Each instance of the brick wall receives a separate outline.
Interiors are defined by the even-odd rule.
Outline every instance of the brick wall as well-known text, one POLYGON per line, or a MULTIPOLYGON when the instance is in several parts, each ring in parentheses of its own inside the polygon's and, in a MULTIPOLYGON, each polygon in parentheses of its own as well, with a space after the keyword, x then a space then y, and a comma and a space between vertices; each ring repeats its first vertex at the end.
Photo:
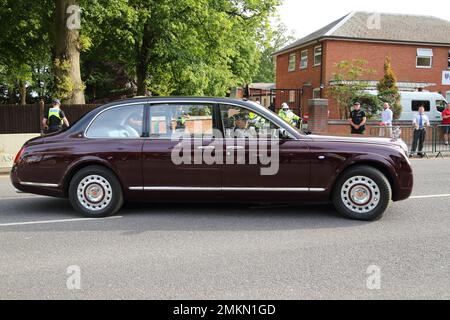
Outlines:
POLYGON ((277 66, 276 70, 277 84, 277 89, 301 89, 305 83, 311 83, 311 86, 304 87, 304 91, 301 99, 301 103, 304 113, 308 113, 308 100, 313 98, 313 90, 320 87, 321 70, 322 70, 321 66, 314 66, 314 49, 318 44, 307 47, 283 54, 277 57, 277 66), (301 51, 308 50, 308 67, 305 69, 300 69, 301 51), (291 72, 288 71, 289 61, 289 57, 291 53, 296 53, 296 63, 295 70, 291 72))
POLYGON ((448 64, 448 55, 450 47, 442 47, 419 45, 373 43, 329 40, 327 43, 327 53, 326 58, 328 67, 324 70, 327 83, 331 80, 333 73, 336 72, 335 63, 344 60, 349 60, 359 58, 364 59, 368 61, 368 67, 375 69, 377 73, 371 76, 367 76, 364 80, 379 80, 383 75, 383 67, 386 56, 390 56, 392 60, 392 66, 397 76, 399 82, 426 82, 435 83, 438 85, 426 89, 432 91, 440 92, 450 91, 450 86, 442 86, 442 71, 447 70, 448 64), (417 48, 428 48, 433 49, 433 61, 431 69, 424 69, 416 68, 417 48))

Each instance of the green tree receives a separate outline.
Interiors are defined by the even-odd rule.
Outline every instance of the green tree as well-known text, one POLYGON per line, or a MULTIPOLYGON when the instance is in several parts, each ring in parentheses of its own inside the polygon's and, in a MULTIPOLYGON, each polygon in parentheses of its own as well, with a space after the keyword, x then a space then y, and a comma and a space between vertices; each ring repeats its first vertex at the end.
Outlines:
POLYGON ((295 39, 295 38, 292 32, 290 33, 287 27, 281 22, 277 22, 273 28, 266 28, 266 35, 262 42, 261 51, 261 58, 259 64, 258 72, 253 78, 252 82, 270 83, 275 82, 276 78, 275 69, 275 62, 273 54, 295 39))
POLYGON ((33 95, 57 96, 70 103, 83 103, 85 84, 90 98, 105 98, 136 91, 138 95, 226 95, 230 87, 250 82, 257 72, 265 35, 270 27, 269 20, 280 0, 63 0, 0 0, 0 26, 3 32, 0 42, 1 87, 5 95, 17 96, 20 87, 28 89, 28 97, 33 89, 33 95), (81 7, 81 29, 67 27, 75 22, 78 14, 75 4, 81 7), (13 79, 19 74, 22 79, 13 79), (53 74, 52 79, 48 79, 49 74, 53 74))
POLYGON ((3 66, 0 75, 0 80, 4 89, 5 99, 12 103, 20 102, 20 104, 26 104, 26 97, 30 94, 29 89, 32 85, 39 71, 38 65, 49 63, 50 59, 50 44, 49 33, 51 10, 51 0, 33 1, 35 0, 0 0, 0 30, 2 30, 2 34, 0 38, 0 66, 3 66))
POLYGON ((90 60, 94 58, 121 64, 135 80, 138 95, 225 95, 231 86, 251 81, 260 58, 258 43, 265 33, 269 18, 279 1, 275 0, 180 0, 175 2, 170 0, 110 0, 92 0, 83 10, 83 26, 86 26, 86 34, 95 40, 90 51, 86 53, 90 60))
POLYGON ((368 86, 367 82, 360 80, 363 76, 372 74, 375 72, 372 68, 367 68, 368 61, 360 59, 342 61, 336 64, 337 72, 333 74, 332 80, 333 84, 328 90, 328 96, 336 100, 339 106, 339 110, 340 118, 343 119, 347 118, 350 106, 351 106, 355 97, 362 95, 364 90, 366 90, 368 86))
POLYGON ((384 75, 377 85, 379 99, 383 102, 388 102, 390 105, 394 114, 394 119, 398 119, 401 115, 402 110, 401 101, 401 97, 397 85, 397 81, 396 76, 392 68, 391 63, 391 57, 386 57, 384 65, 384 75))

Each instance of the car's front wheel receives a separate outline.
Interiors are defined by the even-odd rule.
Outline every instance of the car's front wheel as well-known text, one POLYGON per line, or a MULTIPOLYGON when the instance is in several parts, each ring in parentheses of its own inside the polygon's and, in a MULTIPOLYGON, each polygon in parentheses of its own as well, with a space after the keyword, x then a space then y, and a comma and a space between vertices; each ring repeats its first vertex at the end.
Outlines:
POLYGON ((372 221, 381 218, 389 205, 392 197, 392 192, 390 184, 385 175, 375 168, 367 166, 357 166, 343 173, 336 184, 332 195, 332 199, 335 206, 339 213, 348 218, 363 221, 372 221))
POLYGON ((74 209, 88 217, 99 218, 110 216, 116 213, 123 206, 123 198, 121 185, 114 173, 104 167, 98 166, 89 166, 81 170, 75 174, 70 183, 69 190, 69 199, 74 209))

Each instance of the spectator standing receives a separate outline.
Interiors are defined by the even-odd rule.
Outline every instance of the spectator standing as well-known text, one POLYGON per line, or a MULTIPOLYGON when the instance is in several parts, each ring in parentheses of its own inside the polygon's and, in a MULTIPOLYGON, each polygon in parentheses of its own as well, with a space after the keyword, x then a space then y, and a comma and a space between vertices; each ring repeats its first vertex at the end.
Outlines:
POLYGON ((413 143, 410 157, 414 156, 418 146, 418 156, 422 157, 424 156, 423 151, 424 142, 426 137, 426 131, 427 127, 430 127, 430 121, 428 117, 425 113, 425 108, 423 105, 419 107, 419 113, 415 116, 413 120, 414 132, 413 143))
POLYGON ((384 106, 384 110, 381 115, 381 123, 380 136, 385 138, 386 134, 390 139, 393 135, 392 127, 393 121, 393 112, 390 107, 389 103, 385 103, 384 106))
POLYGON ((63 124, 67 127, 69 127, 69 122, 64 113, 60 108, 61 104, 60 100, 56 99, 53 100, 52 108, 49 109, 48 116, 43 118, 42 123, 47 133, 54 133, 59 131, 63 129, 63 124))
POLYGON ((442 123, 444 131, 444 142, 447 147, 449 145, 450 127, 450 103, 448 103, 446 108, 445 109, 442 113, 442 117, 443 119, 442 123))
POLYGON ((365 126, 367 121, 367 118, 365 112, 361 109, 361 105, 359 102, 355 102, 353 106, 353 109, 350 114, 350 118, 348 119, 349 123, 351 126, 351 133, 354 134, 360 134, 360 135, 364 134, 365 130, 365 126))

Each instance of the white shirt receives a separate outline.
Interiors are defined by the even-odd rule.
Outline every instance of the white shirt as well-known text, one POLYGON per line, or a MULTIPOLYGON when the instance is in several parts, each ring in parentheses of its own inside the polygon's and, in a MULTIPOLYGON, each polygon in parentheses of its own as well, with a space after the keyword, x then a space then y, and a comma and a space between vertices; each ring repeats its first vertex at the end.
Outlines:
POLYGON ((430 126, 430 121, 427 115, 426 114, 422 114, 422 115, 419 113, 414 117, 413 121, 413 125, 419 127, 420 121, 420 116, 422 116, 422 121, 423 126, 420 128, 423 128, 427 126, 430 126))
POLYGON ((384 110, 381 115, 382 122, 386 124, 387 125, 392 125, 393 119, 393 111, 389 108, 388 108, 384 110))

